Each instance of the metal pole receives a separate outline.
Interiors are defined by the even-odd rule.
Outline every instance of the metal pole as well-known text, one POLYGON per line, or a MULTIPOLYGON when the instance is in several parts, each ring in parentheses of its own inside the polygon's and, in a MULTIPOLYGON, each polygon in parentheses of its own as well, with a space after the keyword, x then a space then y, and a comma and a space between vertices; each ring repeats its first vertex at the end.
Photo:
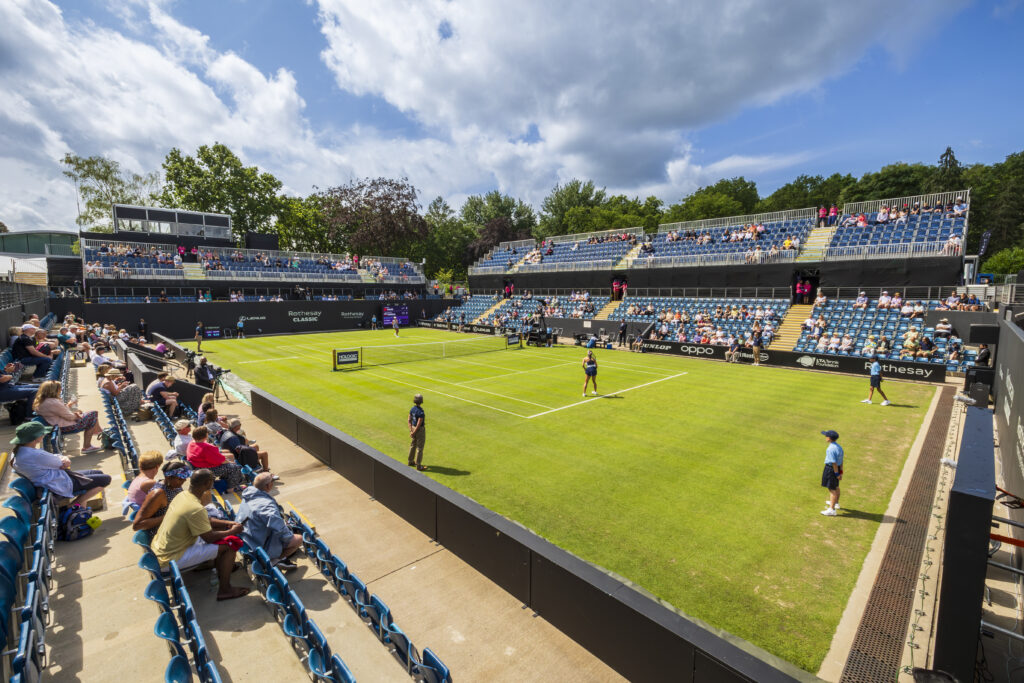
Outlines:
POLYGON ((1024 524, 1015 521, 1011 519, 1006 518, 993 515, 991 520, 1002 522, 1018 528, 1024 528, 1024 524))
POLYGON ((1024 636, 1015 632, 992 624, 983 620, 979 623, 982 629, 988 629, 1002 634, 1020 641, 1024 641, 1024 636))
POLYGON ((999 568, 1024 577, 1024 570, 1018 569, 1009 565, 1004 564, 993 560, 988 560, 988 565, 999 568))

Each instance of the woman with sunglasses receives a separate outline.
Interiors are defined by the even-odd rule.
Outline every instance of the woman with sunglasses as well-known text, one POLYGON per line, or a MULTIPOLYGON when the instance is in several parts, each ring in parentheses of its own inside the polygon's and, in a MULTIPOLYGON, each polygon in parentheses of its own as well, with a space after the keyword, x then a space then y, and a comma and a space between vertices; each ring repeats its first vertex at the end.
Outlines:
POLYGON ((133 530, 146 530, 154 533, 161 523, 169 505, 176 495, 182 492, 185 483, 191 475, 193 469, 184 461, 171 461, 164 464, 161 469, 164 475, 164 481, 153 484, 137 513, 133 522, 133 530))

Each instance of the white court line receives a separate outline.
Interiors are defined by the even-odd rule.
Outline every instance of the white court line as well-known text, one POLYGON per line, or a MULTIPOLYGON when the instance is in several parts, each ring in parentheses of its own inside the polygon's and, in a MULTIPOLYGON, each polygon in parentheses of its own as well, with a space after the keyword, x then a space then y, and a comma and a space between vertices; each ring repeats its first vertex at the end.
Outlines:
POLYGON ((473 387, 466 386, 462 383, 443 380, 416 373, 412 373, 400 370, 392 366, 387 366, 390 370, 414 377, 420 377, 426 380, 450 385, 463 387, 469 390, 488 394, 509 400, 532 405, 538 407, 550 409, 550 406, 512 397, 497 393, 473 387))
POLYGON ((531 419, 594 401, 612 397, 630 391, 675 378, 688 374, 686 371, 678 374, 656 380, 622 390, 616 392, 607 396, 599 396, 557 408, 552 409, 529 416, 525 419, 531 419))
POLYGON ((665 375, 661 372, 640 369, 636 366, 625 364, 620 364, 609 361, 599 361, 599 366, 607 366, 616 368, 625 369, 630 372, 634 372, 659 376, 663 376, 665 375))
POLYGON ((471 382, 482 381, 504 377, 520 374, 552 369, 558 367, 562 367, 568 365, 575 365, 576 361, 570 361, 537 368, 515 371, 504 374, 478 378, 463 381, 462 384, 467 384, 471 382))
POLYGON ((418 389, 425 392, 434 393, 454 399, 518 417, 525 418, 526 416, 510 411, 474 401, 458 396, 445 393, 432 388, 423 387, 419 385, 413 384, 368 371, 364 370, 363 373, 367 374, 396 383, 418 389))
POLYGON ((302 358, 307 356, 287 356, 285 357, 272 357, 260 359, 245 361, 241 361, 235 364, 242 364, 262 362, 264 363, 269 362, 275 362, 281 360, 285 360, 302 358))

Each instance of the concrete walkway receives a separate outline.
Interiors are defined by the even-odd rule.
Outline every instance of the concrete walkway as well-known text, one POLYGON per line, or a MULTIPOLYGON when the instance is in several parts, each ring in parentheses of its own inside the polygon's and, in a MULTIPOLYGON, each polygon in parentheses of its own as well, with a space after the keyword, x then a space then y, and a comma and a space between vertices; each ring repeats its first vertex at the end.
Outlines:
MULTIPOLYGON (((246 433, 270 453, 272 469, 282 477, 275 494, 280 505, 294 505, 315 527, 334 552, 390 606, 396 621, 420 649, 430 646, 449 667, 455 680, 519 681, 524 680, 590 681, 622 680, 614 671, 465 563, 252 416, 246 404, 232 400, 219 404, 220 414, 241 417, 246 433)), ((49 671, 57 681, 160 680, 169 657, 166 646, 152 632, 159 610, 142 595, 150 577, 136 566, 141 550, 131 542, 131 525, 120 517, 122 471, 116 452, 77 456, 77 437, 68 438, 74 468, 97 467, 114 476, 106 510, 98 513, 104 523, 93 536, 73 543, 58 543, 52 611, 54 620, 48 632, 49 671)), ((258 593, 225 603, 217 603, 210 569, 184 574, 212 658, 218 663, 224 680, 303 680, 307 671, 258 593)), ((406 672, 304 556, 287 578, 330 643, 360 681, 409 681, 406 672)), ((102 410, 90 367, 72 369, 83 410, 102 410)), ((169 448, 154 422, 130 424, 140 451, 169 448)), ((234 584, 250 586, 243 571, 233 574, 234 584)), ((237 509, 238 498, 228 498, 237 509)))

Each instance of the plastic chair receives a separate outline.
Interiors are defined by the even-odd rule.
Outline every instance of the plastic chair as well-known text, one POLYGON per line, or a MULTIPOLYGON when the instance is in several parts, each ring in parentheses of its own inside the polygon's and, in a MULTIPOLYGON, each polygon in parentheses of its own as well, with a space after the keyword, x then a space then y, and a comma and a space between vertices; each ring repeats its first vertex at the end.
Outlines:
POLYGON ((429 647, 423 650, 422 661, 416 671, 425 683, 451 683, 451 676, 448 668, 429 647))
POLYGON ((374 593, 366 605, 365 611, 370 623, 370 625, 380 640, 385 640, 386 636, 386 628, 385 624, 392 623, 389 607, 374 593))
POLYGON ((29 527, 27 523, 23 522, 17 516, 8 516, 0 520, 0 534, 2 534, 18 548, 24 548, 29 535, 29 527))
POLYGON ((146 530, 140 530, 135 532, 132 538, 132 542, 148 551, 150 548, 150 533, 146 530))
POLYGON ((170 599, 166 589, 166 586, 162 580, 153 579, 147 586, 144 592, 146 598, 157 603, 163 611, 168 612, 172 610, 170 599))
POLYGON ((154 635, 166 641, 173 657, 178 656, 187 659, 187 654, 181 642, 180 633, 172 612, 162 612, 155 623, 154 630, 154 635))
POLYGON ((36 487, 27 478, 18 476, 9 483, 9 488, 15 491, 23 498, 30 502, 34 501, 36 498, 36 487))
POLYGON ((151 552, 145 552, 138 562, 139 567, 148 571, 155 580, 166 581, 170 576, 168 571, 162 568, 156 556, 151 552))

